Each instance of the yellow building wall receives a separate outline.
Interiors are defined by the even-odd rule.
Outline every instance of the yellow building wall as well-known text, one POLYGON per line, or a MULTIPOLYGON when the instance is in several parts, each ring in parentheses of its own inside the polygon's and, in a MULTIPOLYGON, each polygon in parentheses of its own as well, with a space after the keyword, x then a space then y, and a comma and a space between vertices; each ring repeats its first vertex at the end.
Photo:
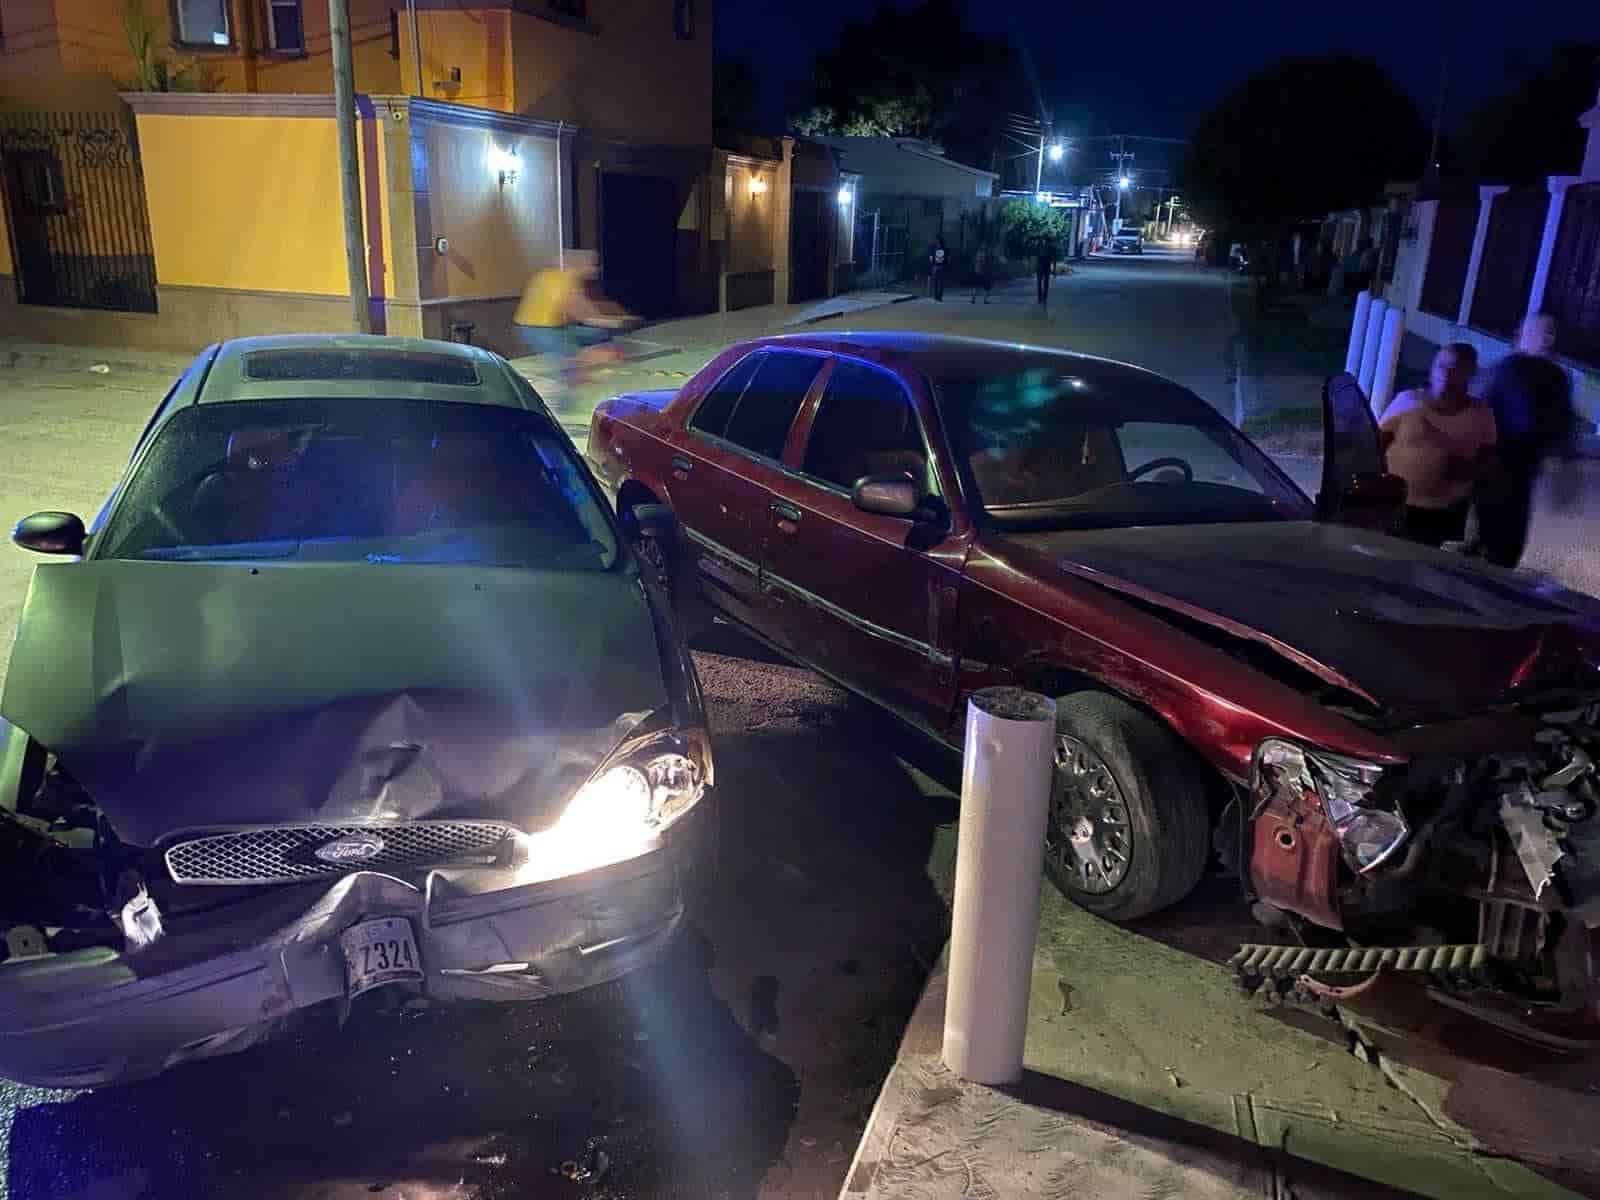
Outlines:
POLYGON ((774 269, 774 235, 779 198, 776 168, 756 167, 730 161, 727 168, 725 189, 726 237, 726 270, 734 274, 774 269), (764 192, 751 191, 751 180, 758 180, 765 188, 764 192))
POLYGON ((500 111, 511 111, 513 101, 510 62, 510 14, 506 9, 418 10, 418 43, 421 48, 422 79, 419 87, 408 19, 403 11, 400 18, 399 90, 428 99, 453 102, 500 111), (460 71, 460 83, 453 80, 455 70, 460 71))
MULTIPOLYGON (((142 114, 138 127, 159 285, 330 295, 348 294, 335 121, 323 118, 142 114)), ((367 129, 362 140, 363 194, 379 212, 376 231, 381 244, 373 290, 381 295, 392 274, 392 237, 387 188, 374 185, 386 177, 384 139, 367 129)), ((370 254, 375 232, 367 229, 370 254)))
MULTIPOLYGON (((28 97, 40 105, 110 103, 132 84, 136 73, 133 54, 124 28, 122 0, 6 0, 7 40, 0 52, 0 93, 28 97), (64 89, 56 76, 74 79, 64 89)), ((325 93, 331 91, 328 7, 317 0, 306 0, 302 7, 305 55, 280 55, 271 50, 265 24, 265 4, 257 0, 230 0, 231 47, 213 48, 174 47, 170 5, 166 0, 143 0, 153 37, 154 55, 174 67, 185 66, 209 81, 205 91, 325 93)), ((400 91, 400 60, 391 36, 391 13, 398 6, 388 0, 350 0, 353 57, 357 91, 391 94, 400 91)))
POLYGON ((429 121, 419 131, 426 151, 431 190, 416 192, 416 219, 423 261, 419 285, 421 298, 488 299, 519 295, 535 270, 556 264, 558 230, 556 180, 557 145, 554 137, 529 136, 429 121), (515 157, 515 177, 502 183, 499 170, 515 157), (439 236, 448 240, 448 250, 442 256, 430 247, 439 236))
POLYGON ((662 0, 589 0, 588 17, 591 32, 519 12, 510 13, 515 110, 522 115, 577 124, 587 133, 649 144, 706 146, 712 142, 711 93, 712 0, 697 0, 695 37, 680 41, 673 29, 673 5, 662 0))

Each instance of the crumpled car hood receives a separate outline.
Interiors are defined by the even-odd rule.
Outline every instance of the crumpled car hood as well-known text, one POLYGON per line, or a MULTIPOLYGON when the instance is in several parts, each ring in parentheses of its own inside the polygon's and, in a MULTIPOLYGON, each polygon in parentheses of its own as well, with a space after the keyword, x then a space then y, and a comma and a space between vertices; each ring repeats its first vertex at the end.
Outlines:
POLYGON ((1284 522, 1013 534, 1006 541, 1076 576, 1272 647, 1291 662, 1403 719, 1449 715, 1477 709, 1505 698, 1513 689, 1568 682, 1600 683, 1593 666, 1600 658, 1600 601, 1536 576, 1499 570, 1458 555, 1339 525, 1284 522))
POLYGON ((52 750, 92 796, 125 842, 150 846, 175 831, 210 826, 385 818, 460 817, 503 819, 527 829, 543 826, 629 731, 669 701, 652 617, 639 579, 625 572, 536 572, 456 567, 352 564, 192 564, 90 561, 37 567, 19 626, 0 714, 52 750))

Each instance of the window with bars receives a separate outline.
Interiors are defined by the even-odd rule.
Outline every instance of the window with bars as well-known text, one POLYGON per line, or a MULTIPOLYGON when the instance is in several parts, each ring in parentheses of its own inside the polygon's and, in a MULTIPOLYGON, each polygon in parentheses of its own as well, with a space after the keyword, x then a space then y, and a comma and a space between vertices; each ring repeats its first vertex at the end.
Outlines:
POLYGON ((227 0, 173 0, 173 24, 176 43, 190 47, 228 47, 232 42, 227 0))
POLYGON ((1476 195, 1469 198, 1439 200, 1432 240, 1421 291, 1420 306, 1423 311, 1454 321, 1459 317, 1471 252, 1476 233, 1479 205, 1476 195))
POLYGON ((269 46, 277 54, 296 55, 305 53, 305 41, 302 0, 267 0, 267 29, 269 46))

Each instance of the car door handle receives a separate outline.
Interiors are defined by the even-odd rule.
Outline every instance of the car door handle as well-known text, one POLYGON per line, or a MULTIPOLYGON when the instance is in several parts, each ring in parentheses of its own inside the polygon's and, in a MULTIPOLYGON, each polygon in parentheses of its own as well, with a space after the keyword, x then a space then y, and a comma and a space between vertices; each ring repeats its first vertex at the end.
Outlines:
POLYGON ((681 480, 686 479, 693 466, 692 460, 680 455, 674 455, 671 459, 671 465, 674 476, 681 480))
POLYGON ((769 506, 770 511, 784 521, 795 523, 801 521, 801 511, 795 506, 781 502, 772 502, 769 506))

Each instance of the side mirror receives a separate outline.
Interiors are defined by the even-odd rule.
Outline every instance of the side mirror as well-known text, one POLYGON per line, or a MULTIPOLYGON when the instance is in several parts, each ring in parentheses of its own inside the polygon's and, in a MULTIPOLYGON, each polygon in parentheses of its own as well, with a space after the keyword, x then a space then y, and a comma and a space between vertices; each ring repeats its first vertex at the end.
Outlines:
POLYGON ((638 537, 660 540, 671 536, 677 527, 676 517, 668 506, 658 503, 636 505, 631 509, 638 537))
POLYGON ((917 514, 922 499, 920 489, 909 473, 899 473, 864 476, 856 482, 852 490, 852 504, 864 512, 897 517, 912 518, 917 514))
POLYGON ((54 511, 46 511, 30 515, 18 522, 13 531, 13 541, 17 546, 35 552, 48 554, 77 555, 82 553, 86 532, 81 519, 76 514, 54 511))

